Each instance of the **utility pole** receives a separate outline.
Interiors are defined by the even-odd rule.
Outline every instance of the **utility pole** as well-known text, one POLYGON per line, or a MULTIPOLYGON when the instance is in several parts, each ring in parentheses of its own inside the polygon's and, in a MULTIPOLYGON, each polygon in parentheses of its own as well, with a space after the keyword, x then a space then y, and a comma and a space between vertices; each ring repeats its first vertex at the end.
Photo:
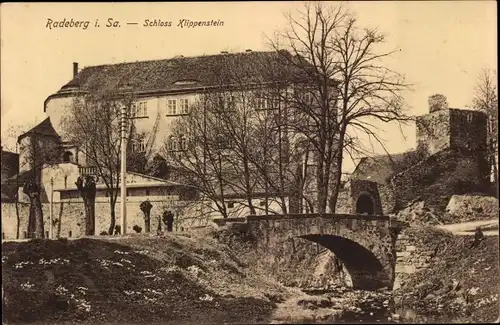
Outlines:
POLYGON ((121 166, 120 175, 121 187, 120 185, 121 193, 120 199, 121 215, 121 234, 124 235, 126 234, 127 225, 126 214, 126 198, 127 194, 126 183, 126 153, 127 141, 126 137, 127 133, 126 130, 127 112, 124 104, 121 111, 121 166))
POLYGON ((53 239, 53 181, 54 183, 53 177, 51 177, 50 184, 51 197, 50 198, 50 203, 49 210, 50 208, 49 215, 49 239, 53 239))

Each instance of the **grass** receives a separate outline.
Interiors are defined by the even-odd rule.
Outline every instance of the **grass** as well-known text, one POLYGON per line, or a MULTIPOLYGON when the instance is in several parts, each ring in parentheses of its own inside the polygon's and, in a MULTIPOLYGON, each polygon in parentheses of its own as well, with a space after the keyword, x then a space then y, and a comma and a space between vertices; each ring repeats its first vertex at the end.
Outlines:
POLYGON ((137 324, 141 323, 188 324, 213 322, 218 323, 264 323, 276 306, 272 296, 277 297, 285 293, 285 289, 269 280, 260 278, 243 267, 243 263, 234 256, 227 247, 202 234, 194 238, 172 235, 162 238, 140 235, 118 240, 94 239, 88 238, 70 241, 35 240, 27 242, 7 242, 2 244, 2 278, 5 297, 2 319, 10 324, 15 323, 39 322, 62 324, 79 320, 89 324, 137 324))

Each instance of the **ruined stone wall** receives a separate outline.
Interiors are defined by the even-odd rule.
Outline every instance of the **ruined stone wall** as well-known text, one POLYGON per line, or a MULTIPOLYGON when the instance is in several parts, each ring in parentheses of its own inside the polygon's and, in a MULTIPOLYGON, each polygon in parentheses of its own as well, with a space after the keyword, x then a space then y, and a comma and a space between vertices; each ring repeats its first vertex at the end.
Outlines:
POLYGON ((485 151, 487 147, 487 117, 485 113, 477 111, 450 109, 450 133, 451 137, 450 142, 451 148, 455 149, 462 148, 467 148, 473 151, 485 151))
POLYGON ((391 184, 377 184, 379 196, 380 196, 380 201, 382 213, 383 215, 387 215, 395 212, 396 208, 396 202, 397 194, 394 190, 391 184))
POLYGON ((416 127, 417 149, 420 150, 424 150, 430 155, 449 148, 450 146, 450 110, 440 110, 432 113, 417 117, 416 122, 416 127))
MULTIPOLYGON (((462 194, 481 190, 480 171, 478 164, 475 158, 455 151, 449 150, 436 154, 406 170, 394 176, 390 181, 396 195, 396 209, 401 209, 417 199, 422 200, 431 205, 434 203, 441 204, 445 201, 443 198, 448 198, 455 194, 462 194)), ((442 206, 443 211, 446 206, 442 206)))

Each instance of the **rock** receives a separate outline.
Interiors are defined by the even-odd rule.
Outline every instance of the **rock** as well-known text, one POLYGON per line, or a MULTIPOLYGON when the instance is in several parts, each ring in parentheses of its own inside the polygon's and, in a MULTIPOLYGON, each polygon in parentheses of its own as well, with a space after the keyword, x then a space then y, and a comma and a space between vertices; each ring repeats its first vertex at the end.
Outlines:
POLYGON ((470 289, 469 288, 468 293, 473 296, 477 295, 477 294, 479 291, 480 290, 479 287, 474 287, 470 289))
POLYGON ((456 216, 463 216, 467 215, 470 219, 485 218, 498 218, 498 202, 497 198, 492 196, 470 195, 453 195, 450 200, 445 210, 451 215, 456 216))

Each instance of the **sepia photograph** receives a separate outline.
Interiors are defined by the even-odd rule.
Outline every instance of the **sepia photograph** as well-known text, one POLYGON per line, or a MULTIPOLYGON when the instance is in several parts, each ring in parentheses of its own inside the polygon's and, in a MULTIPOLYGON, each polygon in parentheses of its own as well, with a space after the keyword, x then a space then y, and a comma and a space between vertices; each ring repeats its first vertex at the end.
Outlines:
POLYGON ((0 34, 2 325, 108 325, 293 324, 498 323, 500 313, 498 145, 497 2, 478 1, 283 1, 75 3, 0 3, 0 34))

